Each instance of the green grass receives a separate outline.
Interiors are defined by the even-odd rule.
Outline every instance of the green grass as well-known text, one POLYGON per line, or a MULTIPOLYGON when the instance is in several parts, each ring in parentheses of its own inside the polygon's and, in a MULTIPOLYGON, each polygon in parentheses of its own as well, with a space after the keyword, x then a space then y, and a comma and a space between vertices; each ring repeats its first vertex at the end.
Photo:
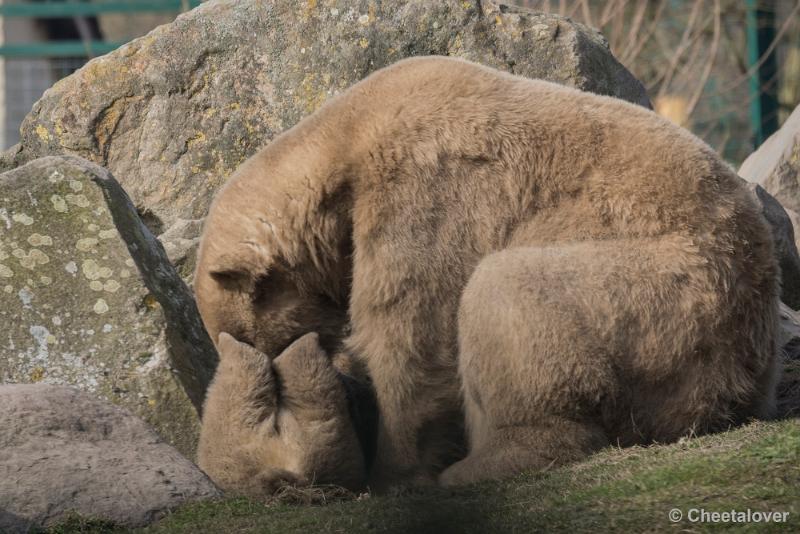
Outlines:
MULTIPOLYGON (((684 440, 673 445, 604 450, 581 463, 540 473, 526 473, 508 481, 492 482, 452 491, 434 488, 414 490, 391 496, 370 496, 342 499, 341 495, 320 493, 304 496, 322 504, 302 505, 285 502, 297 500, 297 493, 265 504, 244 499, 229 499, 185 506, 147 528, 134 531, 145 533, 252 532, 269 533, 316 532, 432 532, 438 534, 454 532, 615 531, 693 531, 722 530, 771 532, 800 531, 800 419, 756 423, 725 433, 684 440), (685 517, 691 508, 720 512, 738 510, 789 512, 788 523, 753 524, 731 523, 714 525, 689 522, 685 517), (684 519, 678 523, 669 522, 668 512, 675 507, 683 511, 684 519)), ((52 531, 64 534, 78 532, 126 532, 105 524, 74 518, 52 531)))

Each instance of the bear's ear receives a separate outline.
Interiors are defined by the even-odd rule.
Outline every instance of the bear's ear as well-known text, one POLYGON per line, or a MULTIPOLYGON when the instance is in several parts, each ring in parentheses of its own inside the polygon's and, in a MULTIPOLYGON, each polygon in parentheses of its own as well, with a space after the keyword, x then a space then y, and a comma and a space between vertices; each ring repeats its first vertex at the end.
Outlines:
POLYGON ((319 336, 315 331, 304 335, 292 342, 275 360, 275 365, 278 370, 292 377, 306 378, 315 373, 332 366, 329 358, 319 341, 319 336))
POLYGON ((348 413, 346 392, 336 372, 328 355, 319 342, 318 333, 308 333, 296 340, 277 357, 273 361, 273 367, 281 383, 281 398, 283 405, 293 412, 298 419, 307 423, 318 419, 331 420, 348 413))
POLYGON ((243 290, 252 289, 257 279, 265 275, 269 268, 268 262, 251 246, 243 243, 236 251, 223 254, 216 258, 209 266, 208 272, 213 279, 222 285, 227 286, 235 285, 243 290))

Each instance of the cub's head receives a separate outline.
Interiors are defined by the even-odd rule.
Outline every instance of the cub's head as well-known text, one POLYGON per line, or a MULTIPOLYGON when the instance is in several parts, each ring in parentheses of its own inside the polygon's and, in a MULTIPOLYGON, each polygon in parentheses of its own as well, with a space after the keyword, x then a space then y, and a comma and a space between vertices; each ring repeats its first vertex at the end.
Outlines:
POLYGON ((222 332, 218 340, 220 363, 206 399, 198 451, 198 465, 224 490, 259 497, 270 494, 284 484, 337 484, 353 490, 361 488, 365 479, 364 456, 351 420, 345 388, 329 357, 321 347, 316 334, 305 334, 274 359, 222 332))

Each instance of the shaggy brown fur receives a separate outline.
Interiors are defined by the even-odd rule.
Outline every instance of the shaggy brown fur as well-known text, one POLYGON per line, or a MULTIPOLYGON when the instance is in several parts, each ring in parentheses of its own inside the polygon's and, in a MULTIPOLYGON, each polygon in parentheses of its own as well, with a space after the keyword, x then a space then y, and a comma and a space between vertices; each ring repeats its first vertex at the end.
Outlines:
POLYGON ((326 350, 339 350, 342 332, 349 330, 343 348, 367 367, 381 410, 376 460, 370 476, 374 488, 405 481, 433 481, 454 458, 465 413, 470 454, 440 474, 442 484, 458 484, 577 459, 607 444, 672 440, 686 433, 714 430, 751 416, 770 414, 774 401, 779 276, 766 223, 738 176, 703 142, 648 110, 622 101, 506 74, 461 60, 431 57, 406 60, 377 72, 334 99, 247 161, 217 196, 206 223, 196 279, 197 301, 212 338, 224 331, 272 356, 304 332, 319 331, 326 350))

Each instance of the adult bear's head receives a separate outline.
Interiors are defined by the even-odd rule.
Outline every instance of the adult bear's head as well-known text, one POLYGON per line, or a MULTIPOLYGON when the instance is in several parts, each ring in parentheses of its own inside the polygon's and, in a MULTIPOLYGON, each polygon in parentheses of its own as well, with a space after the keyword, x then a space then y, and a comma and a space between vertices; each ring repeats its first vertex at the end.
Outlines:
POLYGON ((302 151, 287 154, 284 140, 278 139, 242 165, 215 198, 205 224, 199 252, 194 287, 200 313, 210 336, 217 343, 220 332, 226 332, 271 357, 277 356, 293 341, 308 332, 318 332, 322 348, 333 354, 348 331, 347 308, 350 289, 352 242, 349 212, 352 202, 349 188, 340 181, 336 187, 331 187, 330 169, 321 169, 317 159, 304 156, 302 151))

